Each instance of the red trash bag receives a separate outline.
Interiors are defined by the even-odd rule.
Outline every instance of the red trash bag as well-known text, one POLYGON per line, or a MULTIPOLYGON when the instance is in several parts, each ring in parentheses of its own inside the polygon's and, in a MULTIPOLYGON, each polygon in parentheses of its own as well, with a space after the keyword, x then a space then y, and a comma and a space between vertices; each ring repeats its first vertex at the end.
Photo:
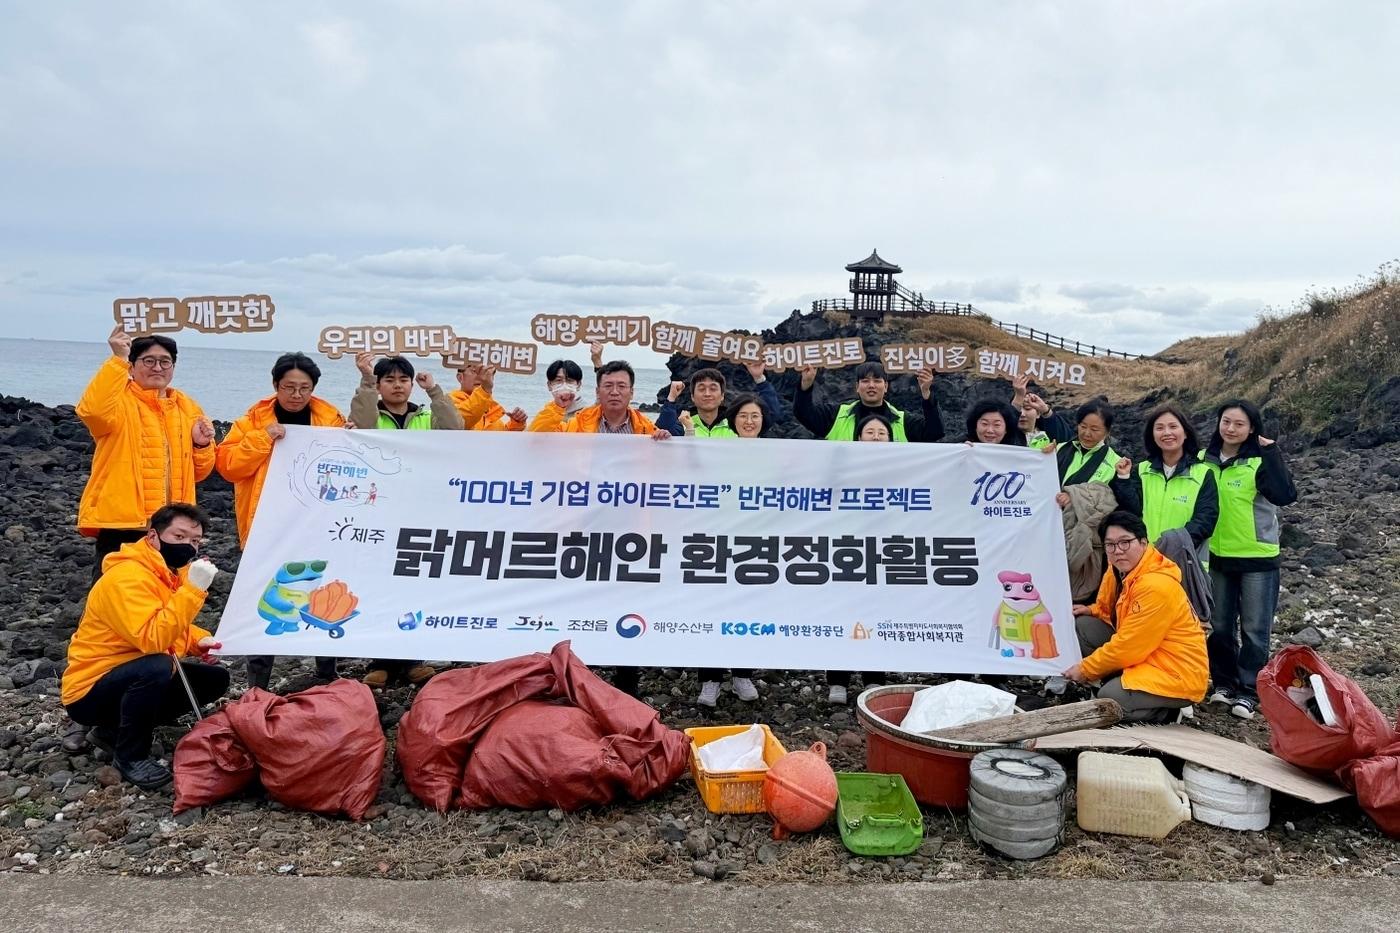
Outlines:
POLYGON ((1378 756, 1350 762, 1336 773, 1343 785, 1355 793, 1360 805, 1382 831, 1393 838, 1400 838, 1400 743, 1382 750, 1378 756))
POLYGON ((559 807, 566 810, 608 803, 624 795, 640 801, 671 785, 688 769, 690 741, 686 734, 663 725, 654 709, 605 683, 572 654, 567 641, 558 643, 549 654, 538 653, 439 674, 422 689, 398 727, 396 747, 406 786, 422 802, 443 812, 452 806, 478 809, 504 805, 521 808, 559 807))
POLYGON ((329 815, 342 814, 359 821, 379 794, 387 746, 373 693, 367 686, 355 680, 342 679, 283 697, 272 696, 271 703, 233 704, 223 710, 238 736, 259 766, 259 779, 270 797, 287 807, 329 815))
POLYGON ((1293 765, 1312 771, 1332 773, 1355 759, 1367 758, 1398 740, 1396 733, 1386 718, 1356 683, 1336 672, 1312 649, 1304 646, 1288 646, 1275 655, 1258 675, 1257 686, 1261 709, 1270 727, 1272 753, 1293 765), (1338 718, 1336 727, 1318 722, 1285 693, 1301 670, 1302 674, 1319 674, 1325 684, 1329 701, 1338 718))
POLYGON ((358 821, 378 796, 387 744, 379 722, 377 707, 370 689, 359 682, 343 679, 284 697, 255 688, 200 723, 177 745, 175 756, 175 812, 219 802, 245 789, 256 776, 271 798, 287 807, 331 815, 342 813, 358 821))
POLYGON ((175 794, 174 813, 198 807, 208 806, 236 795, 255 781, 258 767, 220 711, 200 721, 177 744, 173 759, 174 789, 175 794))

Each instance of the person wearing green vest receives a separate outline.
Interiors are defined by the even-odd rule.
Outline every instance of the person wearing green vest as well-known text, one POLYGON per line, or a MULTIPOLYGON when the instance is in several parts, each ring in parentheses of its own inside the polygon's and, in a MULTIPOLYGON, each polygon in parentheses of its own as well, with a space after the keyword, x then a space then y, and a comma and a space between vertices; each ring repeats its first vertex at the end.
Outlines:
POLYGON ((818 402, 813 395, 818 369, 810 365, 802 367, 800 382, 793 401, 793 413, 798 422, 819 439, 853 441, 858 439, 857 424, 865 414, 879 413, 890 426, 892 441, 933 443, 943 438, 944 428, 937 406, 932 396, 933 370, 926 368, 916 374, 921 401, 921 415, 901 411, 887 401, 888 383, 883 365, 876 361, 865 361, 855 368, 857 398, 837 404, 818 402))
MULTIPOLYGON (((693 437, 732 438, 737 435, 726 419, 725 394, 727 387, 725 376, 717 368, 705 367, 694 372, 689 379, 689 391, 695 408, 690 419, 693 428, 693 437)), ((766 410, 765 421, 770 423, 781 415, 781 405, 776 391, 766 378, 763 361, 744 364, 754 384, 753 393, 766 410)), ((667 401, 662 407, 656 421, 657 427, 668 429, 673 435, 691 434, 680 420, 678 402, 686 387, 686 382, 672 381, 667 401)))
POLYGON ((1149 540, 1157 544, 1163 533, 1176 528, 1184 529, 1190 536, 1192 544, 1199 548, 1209 539, 1216 526, 1219 509, 1215 476, 1208 466, 1198 459, 1199 440, 1189 416, 1176 405, 1168 404, 1154 409, 1147 417, 1144 428, 1143 444, 1148 458, 1134 468, 1131 460, 1123 457, 1117 461, 1115 475, 1109 485, 1123 510, 1142 517, 1147 528, 1149 540))
POLYGON ((1107 442, 1114 420, 1114 411, 1103 397, 1090 400, 1076 410, 1072 428, 1068 418, 1057 412, 1053 412, 1048 404, 1037 395, 1029 395, 1026 402, 1035 406, 1040 414, 1036 424, 1058 445, 1057 458, 1062 487, 1084 482, 1097 482, 1107 484, 1112 480, 1119 456, 1107 442))
MULTIPOLYGON (((363 376, 350 405, 351 421, 356 428, 395 430, 464 429, 463 419, 452 400, 426 371, 415 374, 413 365, 403 356, 389 356, 374 363, 373 353, 361 352, 356 355, 356 365, 363 376), (430 398, 430 408, 425 408, 409 401, 415 380, 430 398)), ((435 672, 432 667, 419 661, 374 659, 362 681, 372 688, 382 688, 399 676, 416 686, 426 682, 435 672)))
POLYGON ((1280 508, 1297 500, 1297 490, 1277 443, 1261 435, 1262 417, 1258 408, 1247 400, 1229 400, 1217 409, 1215 430, 1201 458, 1217 478, 1221 515, 1209 542, 1210 574, 1213 593, 1212 631, 1207 642, 1213 688, 1209 702, 1228 705, 1233 716, 1252 720, 1257 704, 1256 678, 1269 657, 1270 641, 1280 584, 1280 508))

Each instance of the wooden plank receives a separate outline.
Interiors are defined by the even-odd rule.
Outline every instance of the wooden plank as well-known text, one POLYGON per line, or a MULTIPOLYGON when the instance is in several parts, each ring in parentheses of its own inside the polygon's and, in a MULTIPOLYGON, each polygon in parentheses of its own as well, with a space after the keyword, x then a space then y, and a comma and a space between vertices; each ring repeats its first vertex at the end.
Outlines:
POLYGON ((1149 749, 1266 786, 1278 792, 1317 804, 1324 804, 1351 797, 1350 793, 1334 783, 1314 776, 1265 751, 1240 742, 1182 725, 1147 726, 1137 725, 1104 730, 1089 730, 1052 736, 1036 740, 1035 749, 1044 751, 1071 750, 1090 748, 1149 749))
POLYGON ((1113 699, 1098 699, 1047 707, 1033 711, 983 720, 945 729, 923 733, 932 738, 960 742, 1010 744, 1027 739, 1080 730, 1109 726, 1118 722, 1122 716, 1122 709, 1113 699))

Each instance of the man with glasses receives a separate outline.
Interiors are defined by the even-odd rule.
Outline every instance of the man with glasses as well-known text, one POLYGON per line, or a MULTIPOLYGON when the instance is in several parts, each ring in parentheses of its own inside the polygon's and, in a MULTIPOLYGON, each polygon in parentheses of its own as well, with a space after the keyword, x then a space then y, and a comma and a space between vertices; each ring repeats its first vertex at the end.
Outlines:
MULTIPOLYGON (((313 394, 321 376, 320 367, 303 352, 285 353, 274 363, 271 373, 274 395, 257 402, 232 425, 227 436, 217 447, 216 461, 219 473, 234 485, 234 501, 240 549, 245 547, 275 443, 285 436, 285 424, 336 428, 345 426, 345 419, 335 406, 313 394)), ((269 689, 274 656, 249 656, 247 662, 249 685, 269 689)), ((315 661, 318 680, 329 681, 336 678, 336 658, 319 656, 315 661)))
POLYGON ((154 727, 173 722, 191 709, 191 700, 175 667, 178 663, 198 705, 207 705, 222 696, 230 683, 227 669, 211 662, 208 653, 221 647, 211 633, 193 624, 217 571, 211 561, 196 558, 210 520, 198 506, 176 502, 157 509, 141 539, 124 545, 106 560, 106 571, 91 589, 83 615, 69 645, 60 699, 73 721, 92 728, 86 739, 110 754, 122 777, 144 790, 156 789, 171 781, 171 772, 151 755, 154 727))
POLYGON ((1064 678, 1078 683, 1103 682, 1097 696, 1115 700, 1123 709, 1123 722, 1166 723, 1177 719, 1181 711, 1204 699, 1208 673, 1205 636, 1182 586, 1180 569, 1149 542, 1147 529, 1141 517, 1125 511, 1112 512, 1099 527, 1108 565, 1094 606, 1075 605, 1076 628, 1083 660, 1064 672, 1064 678))
POLYGON ((78 508, 78 528, 82 535, 96 538, 92 580, 100 578, 104 559, 123 545, 145 537, 147 517, 169 502, 196 502, 195 484, 208 478, 215 464, 214 427, 195 401, 171 386, 177 354, 176 341, 162 334, 133 338, 118 326, 107 340, 113 354, 102 364, 77 405, 76 412, 96 441, 91 471, 78 508))

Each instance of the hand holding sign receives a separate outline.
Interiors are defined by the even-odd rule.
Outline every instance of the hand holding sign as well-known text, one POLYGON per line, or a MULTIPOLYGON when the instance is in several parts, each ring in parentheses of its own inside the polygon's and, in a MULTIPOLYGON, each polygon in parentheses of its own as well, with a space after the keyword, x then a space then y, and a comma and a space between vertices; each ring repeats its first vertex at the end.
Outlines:
POLYGON ((817 370, 815 366, 811 364, 807 364, 802 367, 800 371, 801 377, 800 382, 800 386, 803 391, 809 391, 814 385, 816 380, 817 370))
POLYGON ((368 351, 359 351, 355 357, 356 368, 367 378, 373 378, 374 372, 374 354, 368 351))
POLYGON ((926 366, 918 370, 916 374, 916 379, 922 399, 928 400, 931 396, 931 390, 934 379, 934 371, 930 368, 926 366))
POLYGON ((124 331, 123 327, 119 324, 113 330, 109 336, 108 343, 114 355, 126 362, 129 358, 132 341, 131 336, 124 331))

